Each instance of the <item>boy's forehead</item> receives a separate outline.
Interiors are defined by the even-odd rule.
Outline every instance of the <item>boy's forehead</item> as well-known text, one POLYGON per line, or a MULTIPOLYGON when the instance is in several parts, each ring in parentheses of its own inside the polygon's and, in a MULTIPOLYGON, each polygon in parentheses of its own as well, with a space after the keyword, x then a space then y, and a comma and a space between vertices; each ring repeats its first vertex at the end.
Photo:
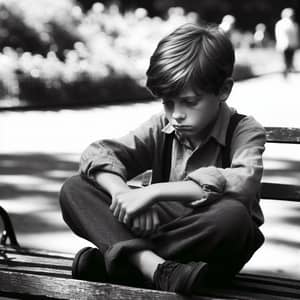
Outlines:
POLYGON ((200 89, 197 89, 197 91, 191 88, 187 89, 185 89, 181 92, 175 95, 165 97, 165 98, 175 100, 182 100, 191 98, 195 98, 204 94, 206 94, 206 92, 200 89))

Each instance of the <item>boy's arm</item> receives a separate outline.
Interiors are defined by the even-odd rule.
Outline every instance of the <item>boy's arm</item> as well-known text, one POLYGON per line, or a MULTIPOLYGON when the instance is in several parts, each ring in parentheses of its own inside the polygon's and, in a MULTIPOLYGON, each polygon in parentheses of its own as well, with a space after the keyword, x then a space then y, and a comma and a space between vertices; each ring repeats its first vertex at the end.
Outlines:
POLYGON ((216 201, 224 197, 235 199, 243 202, 248 209, 251 209, 252 203, 257 198, 257 194, 260 188, 260 182, 263 170, 262 160, 262 156, 266 139, 264 128, 253 119, 248 117, 240 121, 237 127, 232 140, 231 149, 232 160, 230 168, 225 169, 212 166, 200 168, 190 173, 185 180, 177 182, 158 183, 139 189, 119 194, 112 209, 119 219, 126 223, 132 217, 158 201, 178 201, 192 205, 207 204, 212 201, 216 201))
POLYGON ((250 209, 252 205, 252 201, 257 198, 257 194, 260 190, 260 186, 263 170, 263 164, 262 157, 265 147, 264 147, 266 140, 265 131, 263 127, 251 117, 247 117, 240 121, 240 122, 235 130, 231 145, 231 164, 230 168, 222 169, 224 168, 210 167, 201 168, 190 173, 187 178, 201 185, 207 185, 219 191, 219 198, 226 196, 240 201, 244 203, 246 207, 250 209))
POLYGON ((204 197, 205 193, 201 187, 192 181, 188 180, 186 181, 160 183, 156 183, 149 186, 131 190, 124 190, 116 193, 112 199, 112 203, 110 207, 115 217, 119 218, 119 221, 129 225, 131 219, 137 215, 144 212, 148 208, 158 201, 179 201, 184 203, 193 201, 204 197))
POLYGON ((124 180, 123 178, 118 175, 108 172, 97 172, 99 173, 95 174, 95 179, 98 185, 104 190, 111 195, 112 199, 118 194, 124 192, 130 191, 130 188, 124 180))
POLYGON ((157 151, 157 147, 161 144, 158 140, 161 135, 161 129, 164 124, 162 123, 163 119, 160 114, 155 116, 130 133, 116 140, 103 140, 92 143, 82 154, 80 162, 80 172, 91 179, 95 181, 95 174, 102 172, 108 172, 113 173, 121 177, 126 181, 148 169, 151 169, 154 156, 157 151))

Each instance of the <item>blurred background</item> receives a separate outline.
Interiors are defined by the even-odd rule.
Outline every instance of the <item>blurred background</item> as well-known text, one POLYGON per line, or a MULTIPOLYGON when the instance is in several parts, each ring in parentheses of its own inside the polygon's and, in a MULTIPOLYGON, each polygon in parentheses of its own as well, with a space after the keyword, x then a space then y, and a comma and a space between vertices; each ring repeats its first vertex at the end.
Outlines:
MULTIPOLYGON (((242 113, 252 115, 265 126, 277 126, 300 127, 299 108, 300 57, 298 47, 295 53, 294 68, 290 74, 285 74, 282 53, 276 48, 275 25, 280 18, 282 8, 293 7, 296 24, 300 22, 300 2, 296 0, 207 0, 193 1, 167 0, 139 1, 45 0, 0 0, 0 205, 7 209, 14 223, 20 244, 27 247, 75 253, 88 243, 73 235, 63 221, 59 206, 59 190, 65 179, 77 172, 80 153, 93 141, 102 138, 113 138, 124 134, 161 109, 161 104, 153 100, 144 85, 149 58, 160 39, 183 23, 217 23, 227 32, 236 49, 235 86, 228 102, 242 113)), ((266 200, 261 202, 267 219, 262 229, 266 237, 266 242, 245 268, 257 272, 290 276, 300 279, 300 204, 266 200)), ((298 146, 268 145, 265 154, 265 165, 264 180, 268 181, 300 184, 300 152, 298 146)))
POLYGON ((181 1, 177 0, 157 1, 106 1, 98 2, 90 0, 0 0, 0 107, 19 105, 48 106, 53 105, 99 104, 116 101, 140 101, 150 97, 144 86, 145 74, 150 56, 159 39, 184 22, 201 23, 211 22, 220 24, 224 30, 230 30, 230 36, 237 50, 237 63, 234 75, 236 80, 246 79, 258 74, 279 70, 281 62, 274 48, 274 27, 283 8, 289 6, 294 8, 297 22, 300 17, 300 9, 298 0, 280 0, 235 1, 223 0, 181 1))

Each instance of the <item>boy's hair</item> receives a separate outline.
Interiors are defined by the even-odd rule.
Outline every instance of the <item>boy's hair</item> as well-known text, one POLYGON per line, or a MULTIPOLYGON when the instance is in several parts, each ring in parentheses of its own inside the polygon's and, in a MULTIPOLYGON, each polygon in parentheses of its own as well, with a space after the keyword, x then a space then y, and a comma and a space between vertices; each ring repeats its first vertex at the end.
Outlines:
POLYGON ((200 89, 207 92, 218 94, 225 80, 232 76, 233 69, 235 58, 233 45, 224 32, 215 25, 199 26, 192 24, 186 24, 181 26, 160 41, 150 60, 150 65, 147 71, 147 81, 146 85, 153 94, 158 97, 168 97, 178 95, 183 89, 189 85, 196 92, 200 89))

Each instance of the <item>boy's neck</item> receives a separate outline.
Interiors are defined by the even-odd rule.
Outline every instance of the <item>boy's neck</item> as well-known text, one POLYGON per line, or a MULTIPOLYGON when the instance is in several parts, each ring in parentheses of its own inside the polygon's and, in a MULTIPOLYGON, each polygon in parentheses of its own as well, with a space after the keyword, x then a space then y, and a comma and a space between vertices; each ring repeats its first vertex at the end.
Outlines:
POLYGON ((220 108, 215 118, 208 124, 206 128, 201 131, 198 135, 192 138, 188 139, 190 143, 194 149, 203 144, 207 141, 211 134, 218 118, 221 110, 220 108))

